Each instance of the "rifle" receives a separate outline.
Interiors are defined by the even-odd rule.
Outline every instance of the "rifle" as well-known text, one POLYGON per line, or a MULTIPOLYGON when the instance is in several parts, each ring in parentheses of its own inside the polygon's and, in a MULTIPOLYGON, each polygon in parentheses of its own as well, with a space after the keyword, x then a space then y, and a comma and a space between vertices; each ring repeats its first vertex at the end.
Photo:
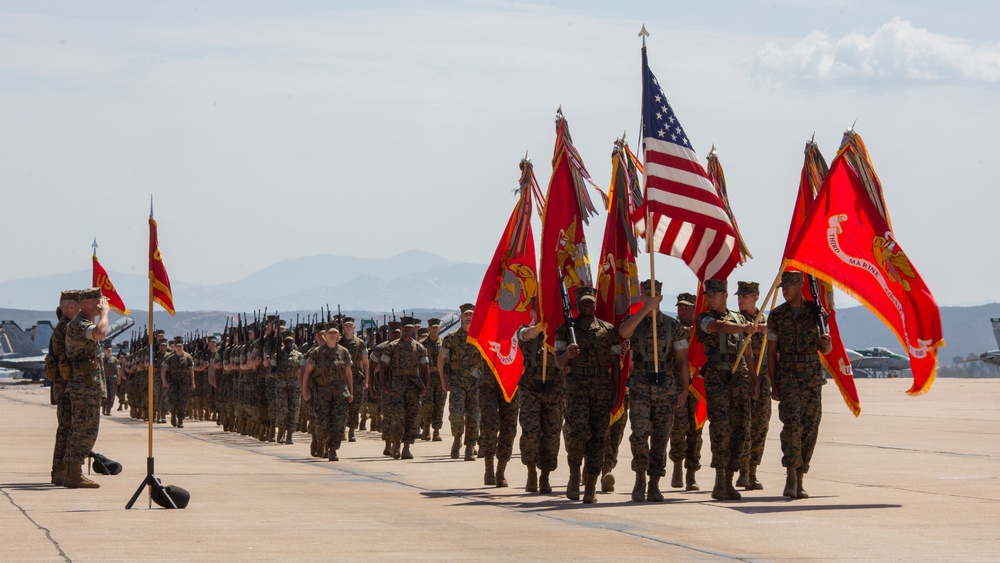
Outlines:
POLYGON ((332 322, 331 310, 330 309, 329 304, 326 304, 326 321, 328 322, 332 322))
POLYGON ((564 279, 560 285, 560 291, 562 299, 562 305, 564 317, 568 327, 570 342, 572 344, 577 344, 577 341, 574 328, 572 311, 569 294, 564 279))
POLYGON ((338 330, 343 337, 343 317, 341 311, 341 307, 339 303, 338 304, 338 316, 337 314, 338 322, 338 330))
POLYGON ((817 279, 813 275, 808 275, 808 283, 811 296, 815 304, 819 307, 820 311, 818 322, 821 334, 821 335, 825 335, 829 333, 829 328, 828 324, 829 314, 823 305, 820 299, 820 293, 817 279))

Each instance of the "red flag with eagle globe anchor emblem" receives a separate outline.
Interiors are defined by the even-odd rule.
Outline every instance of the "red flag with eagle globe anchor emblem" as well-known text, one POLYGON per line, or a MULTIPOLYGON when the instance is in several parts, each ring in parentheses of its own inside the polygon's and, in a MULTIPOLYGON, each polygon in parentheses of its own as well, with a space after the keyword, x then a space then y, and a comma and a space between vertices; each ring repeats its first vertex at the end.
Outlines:
POLYGON ((476 303, 467 340, 478 348, 499 383, 508 402, 512 400, 523 370, 523 357, 517 342, 517 329, 532 322, 532 310, 538 290, 534 241, 531 228, 532 197, 541 202, 541 193, 529 162, 526 158, 522 163, 520 194, 483 281, 476 303))
POLYGON ((934 381, 937 364, 937 348, 944 346, 940 314, 932 294, 896 240, 890 225, 879 183, 870 167, 866 150, 859 139, 850 138, 836 157, 794 242, 784 256, 786 265, 815 276, 841 289, 867 307, 893 331, 910 357, 913 383, 908 393, 912 395, 926 393, 934 381))
MULTIPOLYGON (((612 158, 612 184, 609 190, 608 212, 599 264, 597 286, 596 317, 618 328, 626 316, 637 313, 642 307, 636 261, 637 247, 636 237, 629 218, 636 207, 641 206, 641 194, 635 160, 630 154, 624 141, 618 140, 612 158)), ((611 423, 615 422, 624 412, 624 399, 627 381, 632 365, 628 339, 621 339, 621 378, 615 404, 611 412, 611 423)))

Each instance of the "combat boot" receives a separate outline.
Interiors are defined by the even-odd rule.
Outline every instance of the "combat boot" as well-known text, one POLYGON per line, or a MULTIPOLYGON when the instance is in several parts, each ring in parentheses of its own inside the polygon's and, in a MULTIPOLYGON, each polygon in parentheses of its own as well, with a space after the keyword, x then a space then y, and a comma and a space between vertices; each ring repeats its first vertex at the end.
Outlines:
POLYGON ((797 473, 795 469, 787 466, 786 471, 786 483, 783 492, 783 496, 794 499, 797 498, 797 473))
POLYGON ((749 470, 747 490, 761 490, 764 488, 761 482, 757 478, 756 472, 757 466, 751 464, 749 470))
POLYGON ((474 461, 476 458, 476 454, 472 445, 467 445, 465 448, 464 457, 464 461, 474 461))
POLYGON ((733 471, 726 471, 725 480, 725 489, 728 496, 729 500, 739 500, 742 498, 740 493, 737 491, 733 485, 733 471))
POLYGON ((117 411, 123 411, 123 405, 120 403, 119 403, 117 411))
POLYGON ((318 450, 318 443, 314 434, 311 439, 310 448, 310 453, 312 457, 319 457, 318 450))
POLYGON ((431 439, 430 434, 430 423, 424 423, 422 428, 422 432, 420 436, 420 440, 428 441, 431 439))
POLYGON ((803 485, 804 472, 799 468, 796 472, 796 498, 803 499, 808 499, 809 497, 808 493, 804 490, 803 485))
POLYGON ((330 448, 328 450, 328 454, 327 459, 330 461, 334 462, 339 461, 339 458, 337 454, 337 450, 330 448))
POLYGON ((676 488, 681 488, 684 486, 683 477, 683 471, 682 462, 679 461, 674 463, 671 481, 671 487, 676 488))
POLYGON ((743 462, 741 466, 738 477, 736 481, 735 486, 739 487, 743 487, 747 490, 751 490, 748 485, 748 477, 749 471, 748 462, 743 462))
POLYGON ((459 434, 455 436, 454 435, 454 439, 450 454, 452 459, 458 459, 462 443, 461 442, 462 436, 463 435, 459 434))
POLYGON ((548 494, 552 493, 552 489, 549 478, 550 472, 546 470, 542 470, 539 479, 539 492, 544 494, 548 494))
POLYGON ((376 432, 381 432, 382 428, 383 420, 383 416, 379 415, 373 418, 373 425, 372 430, 376 432))
POLYGON ((596 486, 599 475, 600 474, 586 473, 585 489, 583 499, 583 503, 589 504, 592 503, 596 503, 596 486))
POLYGON ((660 476, 650 476, 648 486, 646 493, 646 500, 652 502, 661 502, 665 499, 659 488, 659 484, 660 476))
POLYGON ((495 479, 497 488, 501 488, 508 487, 509 483, 505 477, 505 471, 507 463, 506 461, 498 461, 497 464, 495 479))
POLYGON ((489 486, 496 486, 496 480, 494 470, 494 460, 493 456, 485 457, 485 464, 484 485, 489 486))
POLYGON ((176 414, 172 412, 171 415, 171 424, 173 427, 177 427, 177 419, 176 414))
POLYGON ((392 440, 391 455, 393 459, 400 459, 401 454, 400 451, 400 440, 392 440))
POLYGON ((696 473, 696 469, 689 467, 686 472, 685 480, 686 482, 686 491, 696 491, 700 490, 695 477, 696 473))
POLYGON ((293 438, 294 428, 290 427, 286 429, 286 435, 285 444, 289 445, 293 444, 293 438))
POLYGON ((401 459, 413 459, 414 457, 410 450, 410 443, 405 443, 402 450, 401 455, 401 459))
POLYGON ((725 477, 726 471, 722 468, 716 468, 716 475, 714 487, 711 495, 714 500, 728 500, 728 495, 725 484, 725 477))
POLYGON ((390 456, 391 458, 391 443, 389 439, 385 439, 384 441, 385 445, 383 452, 382 452, 384 456, 390 456))
POLYGON ((183 422, 184 418, 183 416, 178 416, 177 419, 177 427, 180 428, 184 428, 183 422))
POLYGON ((358 431, 359 430, 363 431, 367 429, 366 428, 367 415, 361 415, 359 423, 358 431))
POLYGON ((433 433, 432 441, 442 441, 442 438, 441 438, 439 429, 435 429, 434 428, 433 433))
POLYGON ((82 465, 71 464, 67 464, 66 476, 63 485, 64 487, 73 489, 80 488, 86 488, 95 489, 100 487, 99 484, 82 475, 82 465))
POLYGON ((273 422, 268 425, 268 433, 267 442, 276 442, 276 427, 273 422))
POLYGON ((614 492, 615 488, 615 478, 613 474, 607 471, 601 478, 601 487, 602 493, 610 493, 614 492))
POLYGON ((53 485, 59 486, 63 486, 64 484, 67 472, 67 464, 63 463, 56 463, 53 469, 51 481, 53 485))
POLYGON ((634 502, 641 502, 645 500, 646 480, 646 473, 642 471, 635 471, 636 478, 635 483, 632 491, 631 498, 634 502))
POLYGON ((352 427, 348 431, 348 442, 356 442, 355 431, 352 427))
POLYGON ((580 466, 570 466, 570 477, 567 485, 566 496, 569 500, 575 501, 580 499, 580 466))
POLYGON ((532 465, 527 465, 528 471, 527 479, 525 487, 525 492, 538 492, 538 479, 537 470, 536 466, 532 465))

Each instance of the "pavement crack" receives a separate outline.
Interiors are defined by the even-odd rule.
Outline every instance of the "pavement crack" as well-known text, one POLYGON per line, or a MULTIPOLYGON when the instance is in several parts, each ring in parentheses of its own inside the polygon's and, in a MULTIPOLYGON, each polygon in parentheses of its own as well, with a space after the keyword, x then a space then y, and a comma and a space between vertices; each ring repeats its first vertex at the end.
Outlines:
POLYGON ((44 531, 46 537, 55 548, 63 559, 68 562, 72 561, 62 549, 58 542, 53 538, 49 529, 41 525, 30 516, 25 509, 15 502, 15 501, 5 488, 0 488, 4 495, 10 503, 13 506, 29 521, 38 529, 44 531))

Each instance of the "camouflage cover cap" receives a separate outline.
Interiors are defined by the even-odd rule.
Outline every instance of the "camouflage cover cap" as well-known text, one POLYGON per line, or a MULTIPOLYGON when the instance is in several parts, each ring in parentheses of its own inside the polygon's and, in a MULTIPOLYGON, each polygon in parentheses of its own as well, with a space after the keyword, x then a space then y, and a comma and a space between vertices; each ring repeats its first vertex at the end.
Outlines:
POLYGON ((706 294, 713 293, 724 293, 728 291, 728 287, 727 280, 713 279, 709 279, 704 282, 704 291, 706 294))
POLYGON ((466 304, 462 304, 459 308, 461 313, 463 314, 467 312, 475 310, 474 309, 474 305, 471 303, 464 303, 466 304))
POLYGON ((295 340, 294 336, 290 335, 288 335, 283 338, 284 343, 285 342, 293 342, 293 344, 295 340))
POLYGON ((738 281, 738 288, 736 294, 738 296, 759 294, 759 282, 738 281))
POLYGON ((585 301, 587 300, 596 302, 596 289, 592 287, 582 286, 575 291, 577 301, 585 301))
POLYGON ((411 320, 414 325, 414 326, 418 326, 422 323, 421 319, 413 317, 411 320))
POLYGON ((342 322, 345 324, 355 324, 355 318, 351 317, 344 317, 342 322))
POLYGON ((79 291, 79 300, 92 299, 100 299, 102 295, 100 288, 93 287, 79 291))
POLYGON ((326 330, 326 324, 321 322, 322 323, 316 323, 313 327, 313 331, 317 333, 321 332, 326 330))
POLYGON ((265 320, 267 321, 265 322, 272 322, 277 318, 276 315, 268 315, 265 320))
POLYGON ((780 288, 788 287, 801 284, 804 282, 804 277, 802 272, 795 271, 789 272, 787 271, 782 273, 780 288))
MULTIPOLYGON (((648 279, 641 282, 640 287, 642 294, 648 294, 650 291, 650 280, 648 279)), ((662 282, 656 281, 655 287, 657 295, 662 295, 662 282)))
POLYGON ((388 323, 388 327, 390 332, 400 330, 401 326, 400 322, 396 321, 391 321, 388 323))
POLYGON ((696 298, 693 294, 689 293, 680 293, 677 297, 676 305, 687 305, 694 306, 696 303, 696 298))
POLYGON ((60 301, 64 300, 76 302, 79 300, 79 294, 80 294, 79 290, 66 290, 61 292, 60 301))
POLYGON ((212 336, 208 336, 207 341, 212 342, 213 342, 217 341, 217 337, 213 335, 212 336))
POLYGON ((175 336, 173 339, 173 344, 183 344, 184 340, 182 336, 175 336))
POLYGON ((156 335, 163 335, 165 334, 165 330, 161 329, 158 329, 154 331, 155 336, 156 335))
POLYGON ((408 316, 404 316, 400 318, 400 322, 401 326, 406 327, 411 327, 414 325, 414 321, 413 317, 408 316))
POLYGON ((441 322, 440 319, 434 318, 430 318, 432 319, 428 319, 428 327, 431 327, 440 326, 441 322))

